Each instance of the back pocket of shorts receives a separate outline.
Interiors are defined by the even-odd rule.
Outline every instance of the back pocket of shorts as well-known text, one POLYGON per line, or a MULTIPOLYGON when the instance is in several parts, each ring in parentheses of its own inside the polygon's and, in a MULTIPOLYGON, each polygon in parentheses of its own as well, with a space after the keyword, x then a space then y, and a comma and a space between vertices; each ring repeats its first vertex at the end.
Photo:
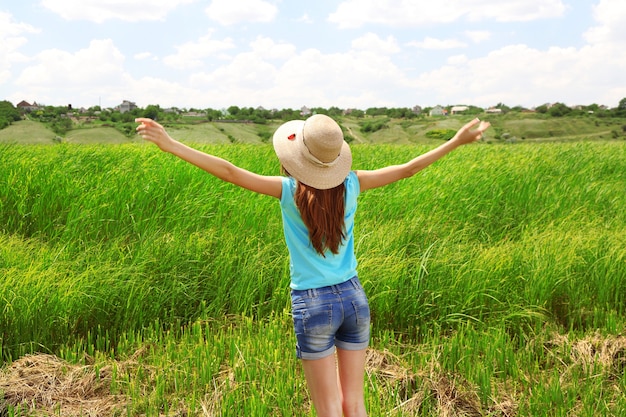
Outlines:
POLYGON ((305 334, 318 335, 334 333, 332 326, 332 304, 319 304, 317 305, 309 306, 303 313, 303 329, 305 334))

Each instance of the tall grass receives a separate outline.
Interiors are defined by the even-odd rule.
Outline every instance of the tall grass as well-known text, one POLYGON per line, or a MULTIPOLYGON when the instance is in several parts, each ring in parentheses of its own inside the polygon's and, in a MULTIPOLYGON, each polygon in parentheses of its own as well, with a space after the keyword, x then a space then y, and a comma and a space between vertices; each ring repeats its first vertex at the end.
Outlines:
MULTIPOLYGON (((112 394, 129 396, 128 415, 198 414, 245 415, 312 415, 302 376, 295 363, 289 313, 288 261, 282 235, 278 202, 228 185, 148 145, 82 146, 63 144, 49 147, 6 145, 0 151, 0 344, 5 364, 32 352, 48 352, 106 373, 112 394)), ((445 415, 449 407, 468 407, 484 415, 512 415, 499 412, 514 403, 518 415, 563 415, 573 409, 581 416, 618 415, 624 410, 624 348, 626 274, 626 147, 622 142, 568 144, 479 145, 462 148, 415 177, 361 195, 356 227, 360 277, 369 295, 373 313, 373 347, 382 357, 371 359, 366 384, 369 411, 373 415, 445 415)), ((280 170, 270 145, 198 145, 204 149, 260 173, 276 175, 280 170)), ((368 169, 401 162, 428 149, 420 146, 353 146, 355 168, 368 169)))
MULTIPOLYGON (((378 304, 373 308, 395 327, 414 327, 413 331, 420 333, 433 325, 446 327, 455 322, 473 321, 487 324, 504 319, 511 327, 535 325, 545 320, 555 320, 567 327, 593 328, 603 324, 609 314, 624 314, 624 304, 616 294, 624 294, 626 273, 625 216, 625 156, 623 144, 580 144, 556 146, 472 147, 452 155, 417 178, 362 196, 360 230, 367 232, 358 249, 363 255, 360 269, 378 304)), ((372 167, 389 156, 372 153, 372 167)))
MULTIPOLYGON (((2 345, 4 358, 42 347, 51 348, 71 336, 83 336, 97 327, 107 328, 113 341, 122 330, 139 329, 153 321, 192 320, 200 315, 245 314, 264 316, 288 306, 288 261, 284 247, 277 201, 235 188, 148 146, 84 147, 63 145, 54 147, 4 146, 0 168, 1 242, 2 345)), ((579 143, 570 145, 475 146, 463 148, 412 179, 362 194, 357 225, 360 274, 370 294, 377 328, 389 326, 412 337, 455 328, 466 321, 488 326, 500 322, 515 334, 552 320, 570 330, 600 327, 613 315, 623 316, 626 287, 626 194, 626 154, 623 143, 579 143)), ((276 175, 278 168, 270 146, 212 146, 204 148, 258 172, 276 175)), ((365 169, 403 161, 426 150, 420 147, 355 147, 355 167, 365 169)))
MULTIPOLYGON (((39 343, 50 347, 74 334, 82 335, 99 326, 108 328, 113 339, 120 330, 140 328, 156 319, 190 319, 205 311, 215 314, 268 312, 285 306, 285 296, 273 297, 274 287, 287 288, 286 261, 282 247, 279 209, 268 201, 229 186, 145 147, 115 147, 111 148, 59 146, 55 148, 7 147, 3 149, 2 196, 2 272, 6 277, 2 285, 5 316, 2 332, 4 352, 13 352, 23 343, 39 343)), ((252 148, 232 148, 256 167, 252 148)))

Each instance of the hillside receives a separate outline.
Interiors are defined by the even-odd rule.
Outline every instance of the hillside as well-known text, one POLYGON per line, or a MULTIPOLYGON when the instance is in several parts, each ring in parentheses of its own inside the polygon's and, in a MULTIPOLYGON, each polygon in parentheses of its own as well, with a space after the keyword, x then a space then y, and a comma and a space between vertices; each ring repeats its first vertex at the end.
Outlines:
POLYGON ((65 137, 60 137, 42 123, 30 120, 24 120, 15 123, 4 129, 0 130, 0 143, 39 144, 51 144, 63 142, 82 144, 99 143, 108 144, 129 143, 131 140, 117 130, 111 127, 99 127, 74 129, 68 132, 65 137))
POLYGON ((0 143, 40 144, 53 144, 56 134, 42 124, 41 123, 28 120, 17 122, 4 129, 0 130, 0 143))
POLYGON ((535 115, 528 115, 524 116, 508 114, 489 118, 493 126, 493 132, 490 134, 504 136, 508 134, 510 138, 515 138, 519 140, 543 141, 548 140, 597 140, 621 138, 626 140, 626 118, 599 118, 591 116, 579 117, 546 118, 535 115))
MULTIPOLYGON (((626 118, 599 118, 592 115, 556 118, 533 114, 510 113, 505 115, 484 115, 480 117, 491 122, 492 126, 486 138, 487 141, 561 141, 584 140, 626 140, 626 118)), ((343 117, 339 119, 348 140, 354 143, 381 143, 396 144, 437 143, 442 140, 430 138, 426 133, 434 131, 448 132, 456 130, 469 120, 469 116, 451 116, 447 117, 427 117, 409 120, 405 119, 391 119, 384 117, 365 118, 343 117), (368 129, 363 128, 365 124, 376 125, 376 128, 368 129)), ((270 141, 272 133, 282 121, 276 120, 267 124, 207 122, 198 119, 193 122, 171 124, 166 127, 173 137, 188 143, 261 143, 270 141)), ((83 126, 69 131, 65 137, 60 138, 42 123, 26 120, 15 123, 0 132, 0 143, 47 144, 62 142, 85 144, 118 144, 138 140, 134 137, 130 138, 112 127, 89 127, 83 126)))

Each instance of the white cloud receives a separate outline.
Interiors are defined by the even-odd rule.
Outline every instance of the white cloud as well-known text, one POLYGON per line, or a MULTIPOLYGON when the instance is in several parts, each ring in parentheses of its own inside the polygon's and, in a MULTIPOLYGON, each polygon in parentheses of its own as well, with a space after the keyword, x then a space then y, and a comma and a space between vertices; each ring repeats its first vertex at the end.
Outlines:
MULTIPOLYGON (((234 96, 242 100, 241 102, 247 105, 252 105, 250 98, 245 96, 262 97, 263 93, 276 81, 276 67, 260 58, 257 54, 249 52, 245 52, 237 55, 228 63, 209 73, 200 73, 196 74, 191 77, 191 83, 193 87, 202 89, 206 88, 210 91, 219 91, 218 99, 229 101, 234 96)), ((224 101, 223 105, 228 105, 224 101)))
POLYGON ((18 62, 23 62, 29 59, 18 51, 23 45, 27 43, 27 39, 23 37, 9 37, 5 38, 1 38, 0 47, 0 68, 7 68, 11 66, 11 64, 18 62))
POLYGON ((600 0, 598 4, 593 7, 593 15, 597 25, 589 29, 583 36, 588 42, 593 44, 600 43, 610 43, 626 41, 626 3, 622 0, 600 0))
POLYGON ((413 41, 406 44, 410 46, 422 49, 437 50, 450 49, 459 48, 463 48, 467 46, 467 44, 461 41, 454 39, 438 39, 430 37, 426 37, 423 41, 413 41))
POLYGON ((313 23, 313 19, 307 14, 305 13, 304 15, 297 19, 295 20, 298 22, 307 24, 311 24, 313 23))
POLYGON ((509 105, 518 105, 533 106, 556 100, 572 105, 577 104, 589 104, 587 97, 597 97, 601 100, 599 104, 616 104, 625 89, 615 82, 626 69, 624 63, 620 65, 616 62, 623 59, 618 57, 602 56, 594 48, 588 47, 579 50, 575 48, 553 48, 543 51, 523 45, 512 45, 494 51, 483 57, 469 60, 461 56, 449 59, 447 65, 419 76, 417 86, 418 90, 445 103, 470 103, 481 106, 487 106, 503 102, 509 105))
POLYGON ((196 41, 188 42, 176 47, 177 53, 164 58, 164 63, 171 67, 179 69, 189 69, 201 67, 204 63, 205 59, 211 57, 222 54, 226 51, 235 47, 233 40, 229 38, 218 40, 212 38, 214 30, 209 30, 207 34, 196 41))
POLYGON ((491 32, 487 31, 465 31, 464 34, 465 36, 475 43, 479 43, 490 39, 491 37, 491 32))
POLYGON ((489 19, 500 21, 526 21, 545 18, 552 18, 561 16, 565 10, 565 6, 561 0, 509 0, 505 2, 498 0, 452 0, 436 2, 418 2, 411 0, 346 0, 339 5, 334 13, 330 14, 328 20, 342 28, 351 28, 360 27, 366 24, 381 24, 391 26, 422 26, 440 23, 448 23, 456 21, 464 17, 474 21, 479 21, 489 19))
MULTIPOLYGON (((196 4, 167 16, 167 31, 189 24, 189 15, 207 21, 204 11, 223 25, 241 24, 193 34, 202 21, 171 36, 161 25, 145 25, 146 30, 157 29, 163 33, 145 33, 140 38, 156 40, 148 50, 124 37, 88 42, 104 30, 116 31, 116 22, 110 20, 90 31, 83 25, 51 19, 43 23, 44 33, 64 34, 64 44, 26 56, 26 51, 37 51, 36 41, 44 39, 32 25, 16 21, 11 15, 0 12, 0 91, 6 98, 54 104, 94 105, 101 95, 104 106, 117 104, 126 98, 143 106, 155 103, 165 106, 192 107, 263 106, 267 107, 332 106, 364 108, 372 106, 403 106, 465 103, 482 106, 498 104, 533 106, 549 101, 562 101, 568 104, 617 104, 625 95, 626 56, 623 52, 626 39, 626 3, 621 0, 596 0, 575 13, 593 12, 594 23, 577 32, 587 43, 577 48, 539 46, 540 37, 525 37, 524 26, 536 29, 551 22, 516 25, 516 34, 504 25, 490 25, 489 22, 559 17, 565 5, 559 0, 513 0, 509 3, 492 0, 450 0, 426 5, 412 0, 346 0, 327 7, 338 25, 325 25, 323 37, 313 26, 295 23, 305 10, 282 9, 283 25, 246 25, 276 19, 279 0, 243 0, 239 2, 182 0, 165 3, 127 0, 42 1, 53 4, 69 18, 97 20, 92 14, 101 13, 100 19, 144 19, 165 16, 172 8, 189 1, 196 4), (496 36, 515 39, 514 44, 488 52, 482 52, 496 36), (337 30, 336 26, 353 27, 371 25, 357 33, 337 30), (140 6, 148 10, 142 18, 136 11, 140 6), (370 24, 390 25, 384 31, 370 24), (465 48, 483 42, 470 53, 465 48), (352 6, 352 15, 340 15, 352 6), (419 33, 411 44, 410 33, 419 33), (414 32, 422 24, 427 30, 414 32), (451 21, 455 25, 437 25, 451 21), (349 49, 341 49, 348 41, 349 49)), ((304 20, 319 19, 318 15, 309 15, 304 20)), ((571 35, 574 44, 581 39, 571 35)), ((557 44, 567 45, 567 39, 557 44)))
POLYGON ((40 32, 40 30, 26 23, 16 21, 10 13, 0 12, 0 84, 7 82, 10 78, 13 64, 29 61, 26 56, 19 52, 20 48, 27 43, 27 38, 22 35, 28 34, 35 34, 40 32))
POLYGON ((106 94, 113 90, 119 89, 120 84, 125 85, 124 80, 129 77, 124 70, 124 57, 114 45, 112 40, 92 40, 88 47, 73 53, 56 49, 42 51, 34 57, 35 64, 24 69, 14 83, 21 88, 25 96, 37 97, 37 101, 45 102, 54 97, 66 97, 69 102, 94 103, 100 95, 106 94))
MULTIPOLYGON (((189 84, 194 92, 189 96, 196 106, 226 107, 233 104, 244 106, 277 105, 274 100, 267 101, 274 94, 275 86, 280 83, 280 64, 288 62, 295 57, 296 49, 294 45, 287 43, 277 42, 267 37, 259 36, 249 44, 249 50, 237 54, 215 70, 195 73, 189 78, 189 84), (207 104, 207 97, 210 97, 211 104, 207 104)), ((290 90, 293 95, 297 94, 294 90, 290 90)))
POLYGON ((210 106, 215 108, 224 107, 236 103, 241 106, 250 106, 293 107, 295 103, 312 106, 341 106, 362 108, 373 105, 392 105, 393 95, 387 95, 391 91, 406 91, 409 82, 397 66, 390 60, 389 55, 367 50, 355 50, 342 53, 325 53, 316 49, 307 49, 296 53, 294 45, 277 43, 267 38, 260 38, 251 43, 250 50, 236 55, 225 65, 213 71, 198 73, 192 76, 190 86, 197 92, 194 96, 200 102, 192 105, 207 106, 207 97, 211 98, 210 106), (285 51, 279 56, 268 56, 261 48, 272 46, 285 51))
POLYGON ((174 106, 182 108, 191 107, 206 107, 207 103, 206 96, 203 96, 204 93, 179 83, 152 77, 143 77, 137 80, 129 79, 123 89, 117 88, 110 94, 113 103, 118 104, 123 99, 127 99, 131 97, 140 98, 142 102, 136 102, 140 107, 144 107, 150 104, 157 104, 165 108, 174 106))
POLYGON ((467 56, 463 54, 459 55, 449 56, 446 62, 451 65, 461 65, 466 64, 469 60, 467 56))
POLYGON ((277 43, 269 37, 262 36, 258 36, 254 41, 249 44, 253 52, 268 59, 287 59, 293 56, 296 51, 295 45, 288 43, 277 43))
POLYGON ((2 40, 7 39, 27 33, 31 33, 32 34, 41 32, 40 30, 26 23, 20 22, 15 21, 14 17, 10 14, 5 12, 0 11, 0 39, 2 40))
POLYGON ((205 10, 209 18, 225 26, 236 24, 242 22, 269 22, 273 21, 279 11, 276 6, 263 0, 212 0, 211 4, 205 10))
POLYGON ((557 18, 563 16, 567 8, 562 0, 510 0, 506 1, 490 0, 481 0, 467 1, 457 0, 460 7, 461 3, 466 8, 465 12, 470 20, 477 21, 481 21, 487 19, 491 19, 502 22, 520 22, 551 18, 557 18))
POLYGON ((417 2, 405 0, 396 1, 392 0, 348 0, 340 3, 335 12, 328 17, 329 22, 336 23, 341 28, 355 28, 370 23, 398 26, 422 25, 434 22, 450 22, 459 18, 462 14, 453 7, 446 6, 446 2, 417 2))
POLYGON ((141 52, 143 53, 138 53, 134 55, 134 59, 139 60, 144 60, 151 59, 156 60, 157 58, 150 52, 141 52))
POLYGON ((315 49, 307 49, 285 63, 279 70, 273 93, 286 103, 293 102, 294 93, 304 104, 315 106, 337 106, 363 108, 375 105, 389 105, 397 92, 404 94, 409 84, 405 74, 392 62, 389 55, 382 55, 377 52, 357 50, 340 53, 327 54, 315 49), (362 99, 368 96, 368 102, 362 99))
POLYGON ((370 32, 352 41, 352 47, 357 50, 368 51, 384 55, 394 54, 400 52, 400 48, 396 40, 393 36, 389 36, 385 39, 382 39, 376 34, 370 32))
MULTIPOLYGON (((416 83, 418 94, 431 99, 430 105, 439 104, 469 103, 481 106, 487 106, 503 102, 510 105, 534 106, 553 101, 561 101, 569 105, 588 104, 590 96, 599 104, 616 105, 626 94, 626 85, 622 82, 626 73, 626 56, 623 52, 623 46, 626 39, 626 3, 620 0, 601 0, 594 8, 595 25, 585 33, 585 39, 590 43, 580 48, 566 48, 554 47, 544 50, 533 48, 523 44, 511 45, 493 51, 482 57, 471 59, 464 55, 451 56, 443 66, 418 76, 416 83)), ((473 42, 483 39, 487 34, 467 34, 473 42)))
POLYGON ((181 5, 193 2, 194 0, 41 0, 41 5, 67 20, 85 20, 100 23, 110 19, 114 19, 126 21, 158 20, 162 20, 173 10, 181 5))

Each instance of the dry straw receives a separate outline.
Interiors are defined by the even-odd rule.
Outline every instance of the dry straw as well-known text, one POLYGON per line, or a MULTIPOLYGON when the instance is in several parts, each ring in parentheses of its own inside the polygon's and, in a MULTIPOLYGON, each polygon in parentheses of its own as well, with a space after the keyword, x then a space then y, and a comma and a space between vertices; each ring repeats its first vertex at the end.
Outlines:
MULTIPOLYGON (((89 416, 111 416, 124 409, 129 402, 125 395, 111 395, 111 384, 114 365, 121 373, 137 366, 136 355, 125 361, 98 367, 92 364, 82 365, 71 364, 55 356, 47 354, 25 355, 0 372, 0 391, 4 396, 0 401, 0 416, 10 406, 37 412, 38 415, 89 416)), ((86 362, 91 362, 91 358, 86 358, 86 362)))
MULTIPOLYGON (((53 355, 42 354, 25 356, 0 371, 0 415, 8 415, 7 407, 16 407, 40 415, 87 416, 98 417, 124 414, 131 401, 126 395, 111 393, 112 373, 135 375, 140 365, 149 382, 155 378, 156 368, 140 363, 136 360, 145 353, 145 349, 138 351, 126 361, 109 361, 98 368, 88 356, 85 360, 86 365, 71 364, 53 355)), ((460 375, 443 371, 436 356, 431 359, 427 368, 414 371, 407 367, 399 357, 387 351, 368 349, 366 368, 368 379, 383 387, 383 392, 395 392, 400 403, 387 415, 420 415, 425 402, 435 400, 438 417, 488 415, 506 417, 517 416, 519 405, 514 392, 501 391, 498 399, 485 410, 478 397, 476 387, 460 375)), ((618 377, 626 368, 626 336, 607 337, 596 334, 577 340, 556 334, 545 346, 548 350, 568 349, 572 361, 564 371, 564 376, 577 367, 592 372, 603 372, 618 377)), ((223 366, 214 379, 214 390, 206 394, 198 412, 205 416, 222 416, 221 404, 223 395, 235 385, 233 369, 223 366)))

